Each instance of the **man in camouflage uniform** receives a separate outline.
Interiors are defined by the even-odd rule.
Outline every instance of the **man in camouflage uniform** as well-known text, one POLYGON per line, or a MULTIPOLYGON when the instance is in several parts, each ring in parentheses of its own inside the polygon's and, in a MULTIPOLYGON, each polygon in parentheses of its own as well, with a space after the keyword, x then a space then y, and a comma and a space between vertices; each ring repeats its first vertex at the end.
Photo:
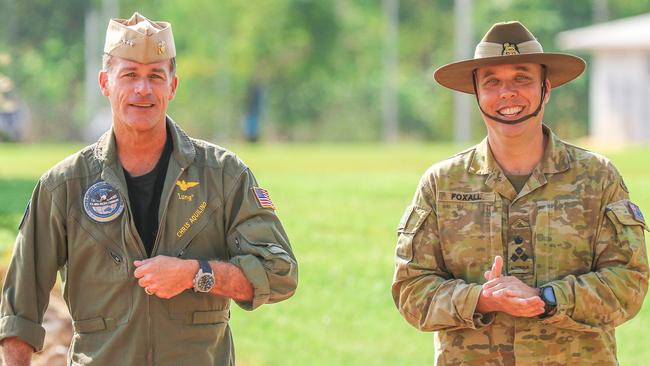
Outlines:
POLYGON ((291 297, 297 285, 297 263, 267 191, 258 186, 252 173, 233 153, 207 142, 190 138, 166 114, 168 104, 174 97, 178 81, 175 72, 175 49, 170 23, 154 22, 136 13, 129 19, 112 19, 109 24, 104 51, 104 66, 98 77, 101 90, 109 100, 113 115, 112 128, 96 143, 67 158, 42 176, 35 189, 20 227, 13 256, 2 293, 0 328, 5 363, 10 366, 30 364, 31 353, 42 349, 45 330, 41 324, 58 269, 61 273, 63 294, 73 319, 74 334, 69 354, 71 365, 234 365, 234 350, 229 324, 231 298, 247 311, 291 297))
POLYGON ((641 307, 648 285, 648 264, 643 230, 648 228, 639 208, 629 200, 627 189, 615 167, 604 157, 563 142, 541 122, 551 89, 570 81, 582 73, 585 61, 571 55, 545 53, 532 34, 520 22, 495 23, 476 48, 475 58, 442 66, 433 75, 442 86, 475 95, 487 129, 487 137, 476 146, 432 166, 421 179, 411 205, 407 208, 399 225, 395 272, 392 294, 399 311, 409 323, 423 331, 436 331, 436 360, 438 365, 617 365, 614 328, 635 315, 641 307))

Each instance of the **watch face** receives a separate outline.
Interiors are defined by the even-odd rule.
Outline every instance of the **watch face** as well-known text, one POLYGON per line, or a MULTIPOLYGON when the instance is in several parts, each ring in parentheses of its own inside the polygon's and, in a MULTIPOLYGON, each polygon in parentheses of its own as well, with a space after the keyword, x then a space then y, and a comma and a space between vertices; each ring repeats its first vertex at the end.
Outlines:
POLYGON ((554 293, 553 288, 549 286, 550 287, 544 287, 543 290, 543 295, 544 297, 550 305, 556 305, 556 299, 554 293))
POLYGON ((203 274, 198 280, 196 286, 197 290, 203 292, 207 292, 211 290, 215 283, 214 278, 211 274, 203 274))

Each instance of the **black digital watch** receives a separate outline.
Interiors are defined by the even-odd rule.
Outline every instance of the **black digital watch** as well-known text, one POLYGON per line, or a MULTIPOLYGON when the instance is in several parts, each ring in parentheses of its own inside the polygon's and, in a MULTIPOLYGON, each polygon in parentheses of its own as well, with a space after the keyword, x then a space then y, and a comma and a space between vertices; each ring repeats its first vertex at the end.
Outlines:
POLYGON ((541 316, 544 317, 551 315, 555 310, 557 306, 557 302, 553 288, 550 286, 545 286, 540 288, 540 297, 543 301, 545 305, 544 308, 544 312, 541 316))

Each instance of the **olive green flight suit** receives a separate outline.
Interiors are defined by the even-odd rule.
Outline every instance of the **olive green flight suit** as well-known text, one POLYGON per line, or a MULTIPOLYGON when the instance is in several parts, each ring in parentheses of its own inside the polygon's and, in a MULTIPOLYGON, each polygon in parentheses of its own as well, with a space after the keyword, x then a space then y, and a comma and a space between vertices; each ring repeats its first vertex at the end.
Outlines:
MULTIPOLYGON (((234 365, 234 353, 229 324, 229 298, 194 292, 191 288, 168 300, 146 295, 134 276, 133 261, 145 258, 146 253, 129 209, 127 188, 116 150, 115 136, 110 130, 96 143, 67 158, 43 175, 36 186, 18 236, 2 295, 0 326, 0 338, 17 336, 31 344, 37 351, 42 349, 45 331, 41 325, 58 269, 61 275, 64 297, 72 316, 74 331, 69 357, 72 365, 234 365), (106 209, 113 216, 100 223, 91 218, 86 204, 96 204, 100 200, 87 192, 98 181, 104 181, 118 191, 112 199, 123 204, 123 211, 106 209)), ((203 141, 190 138, 169 118, 166 125, 171 132, 174 147, 165 181, 159 210, 160 224, 152 254, 184 258, 228 261, 241 269, 254 288, 253 301, 238 303, 243 309, 252 310, 263 304, 281 301, 291 296, 297 285, 297 264, 285 232, 273 209, 261 207, 253 189, 257 185, 253 174, 232 152, 203 141)))
POLYGON ((641 212, 629 199, 628 192, 618 172, 606 158, 562 142, 544 126, 544 132, 549 137, 544 156, 520 192, 516 192, 493 157, 486 139, 478 145, 449 159, 432 166, 422 177, 412 203, 407 209, 399 225, 396 253, 396 269, 392 289, 393 298, 400 312, 409 323, 421 330, 435 332, 437 365, 617 365, 614 328, 634 316, 640 310, 648 285, 648 263, 643 229, 647 228, 641 212), (485 271, 489 270, 496 254, 504 257, 504 272, 533 287, 552 286, 558 302, 555 314, 544 319, 516 317, 500 312, 484 314, 475 312, 485 271))

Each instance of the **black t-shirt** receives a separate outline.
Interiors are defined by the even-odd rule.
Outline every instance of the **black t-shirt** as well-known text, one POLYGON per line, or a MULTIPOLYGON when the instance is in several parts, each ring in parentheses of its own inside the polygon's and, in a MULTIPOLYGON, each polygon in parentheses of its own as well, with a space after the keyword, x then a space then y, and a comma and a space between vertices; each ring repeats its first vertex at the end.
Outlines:
POLYGON ((133 177, 124 169, 131 210, 135 223, 136 227, 144 245, 147 253, 147 257, 151 256, 159 224, 158 212, 160 204, 161 196, 169 161, 173 148, 172 139, 168 130, 167 135, 166 143, 158 162, 152 171, 141 176, 133 177))

